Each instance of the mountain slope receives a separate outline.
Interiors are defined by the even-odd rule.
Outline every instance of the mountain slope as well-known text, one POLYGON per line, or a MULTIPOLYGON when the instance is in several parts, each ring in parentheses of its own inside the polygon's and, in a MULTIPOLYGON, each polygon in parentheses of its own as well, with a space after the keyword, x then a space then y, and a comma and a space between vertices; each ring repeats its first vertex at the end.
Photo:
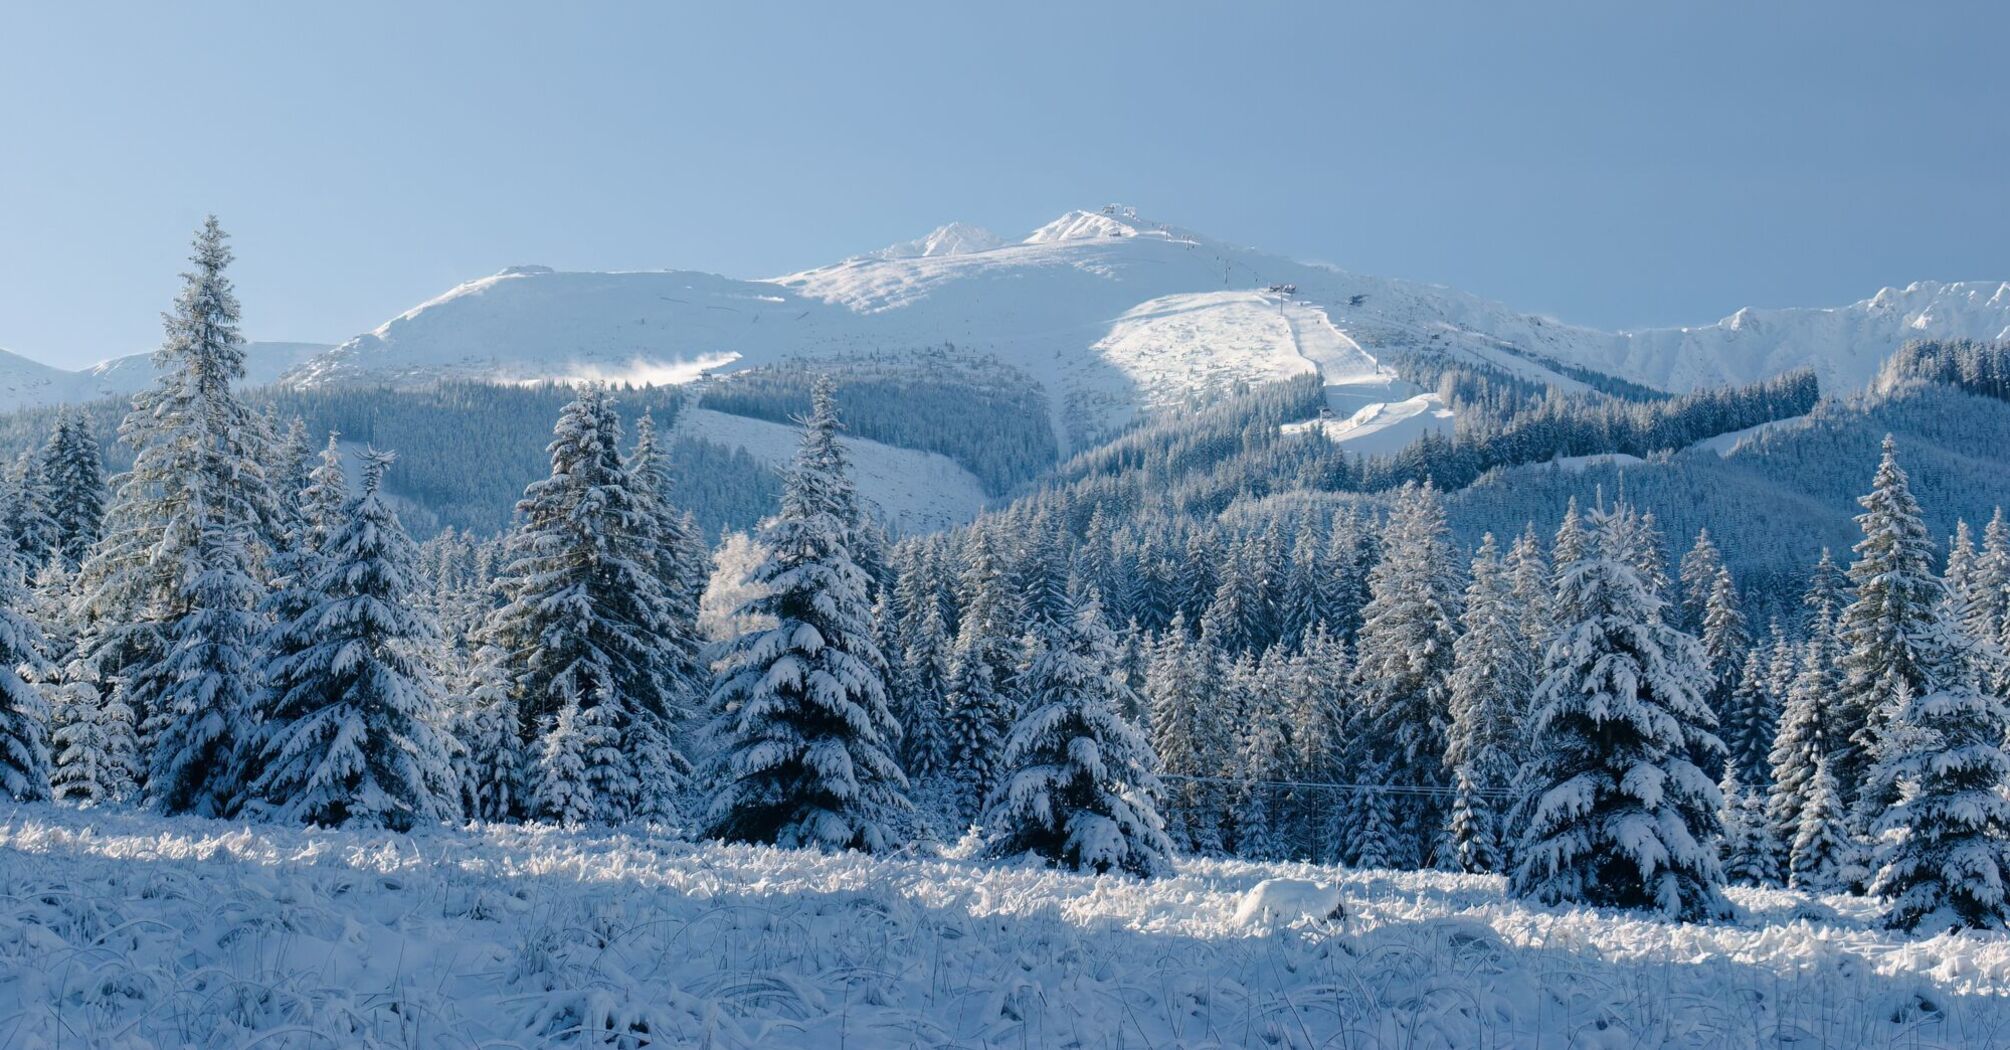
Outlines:
MULTIPOLYGON (((448 376, 516 382, 550 378, 679 381, 707 369, 948 344, 997 358, 1037 380, 1049 394, 1057 436, 1076 449, 1124 424, 1139 410, 1336 364, 1303 336, 1309 330, 1353 353, 1348 380, 1377 376, 1374 357, 1392 350, 1430 351, 1483 362, 1566 387, 1576 385, 1562 364, 1583 366, 1669 390, 1749 381, 1798 367, 1813 367, 1832 391, 1860 387, 1883 357, 1909 338, 1993 338, 2010 335, 2010 285, 1919 283, 1834 309, 1744 310, 1711 325, 1614 333, 1567 325, 1437 285, 1354 274, 1235 246, 1114 208, 1068 213, 1011 245, 976 227, 949 225, 914 241, 772 280, 740 280, 693 272, 563 273, 521 266, 459 287, 305 363, 286 378, 295 385, 361 382, 421 383, 448 376)), ((1402 398, 1358 396, 1333 406, 1339 416, 1402 398)))

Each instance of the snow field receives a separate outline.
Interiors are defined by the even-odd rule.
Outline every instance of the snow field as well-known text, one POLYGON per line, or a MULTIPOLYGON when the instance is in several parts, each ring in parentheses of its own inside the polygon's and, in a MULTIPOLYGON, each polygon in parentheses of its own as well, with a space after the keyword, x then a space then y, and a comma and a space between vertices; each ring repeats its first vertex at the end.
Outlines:
POLYGON ((1504 899, 1498 878, 1186 860, 1177 876, 1147 883, 919 855, 882 859, 688 843, 638 830, 598 834, 504 825, 417 834, 318 832, 33 805, 0 810, 0 1047, 522 1047, 568 1045, 738 1046, 1417 1047, 1984 1047, 2010 1044, 2010 938, 1976 935, 1905 941, 1874 928, 1875 902, 1733 889, 1748 918, 1736 925, 1673 925, 1625 915, 1533 908, 1504 899), (1343 923, 1240 924, 1234 914, 1246 890, 1273 876, 1338 882, 1350 916, 1343 923))

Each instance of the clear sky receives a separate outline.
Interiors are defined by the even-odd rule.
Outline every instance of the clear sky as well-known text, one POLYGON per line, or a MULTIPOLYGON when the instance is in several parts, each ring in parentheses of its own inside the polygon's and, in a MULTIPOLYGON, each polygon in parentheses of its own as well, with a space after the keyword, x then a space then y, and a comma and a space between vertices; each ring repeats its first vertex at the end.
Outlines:
POLYGON ((1371 273, 1437 281, 1574 321, 1605 326, 1709 322, 1743 305, 1837 305, 1913 279, 2010 279, 2010 80, 2001 69, 2010 3, 1332 3, 709 3, 189 3, 10 3, 0 10, 0 346, 66 367, 153 347, 194 227, 211 210, 234 232, 248 336, 338 342, 466 279, 524 262, 583 269, 683 268, 765 277, 830 261, 960 220, 1019 234, 1065 210, 1116 201, 1216 237, 1371 273))

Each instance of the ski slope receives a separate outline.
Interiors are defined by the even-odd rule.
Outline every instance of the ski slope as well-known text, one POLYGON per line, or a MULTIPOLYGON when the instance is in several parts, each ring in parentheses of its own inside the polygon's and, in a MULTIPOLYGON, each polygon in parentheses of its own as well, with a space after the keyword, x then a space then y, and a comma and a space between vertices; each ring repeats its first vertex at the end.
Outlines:
MULTIPOLYGON (((917 534, 938 531, 973 520, 987 500, 980 481, 962 466, 940 454, 890 446, 862 438, 842 437, 840 441, 850 458, 852 479, 860 495, 878 509, 884 521, 899 534, 917 534)), ((697 408, 680 410, 672 433, 745 450, 756 460, 778 469, 791 462, 801 443, 803 433, 799 427, 697 408)))
POLYGON ((1998 1047, 2010 1037, 2010 939, 1996 934, 1905 940, 1877 929, 1872 901, 1733 889, 1746 917, 1734 924, 1673 925, 1621 913, 1542 909, 1504 898, 1499 878, 1186 860, 1175 876, 1148 883, 917 854, 888 859, 687 843, 648 832, 589 833, 507 825, 413 834, 307 831, 36 805, 0 808, 0 1045, 45 1050, 61 1047, 454 1048, 647 1045, 804 1048, 959 1047, 1403 1047, 1409 1050, 1802 1047, 1842 1050, 1998 1047), (1236 917, 1250 888, 1277 877, 1337 883, 1347 919, 1236 917))

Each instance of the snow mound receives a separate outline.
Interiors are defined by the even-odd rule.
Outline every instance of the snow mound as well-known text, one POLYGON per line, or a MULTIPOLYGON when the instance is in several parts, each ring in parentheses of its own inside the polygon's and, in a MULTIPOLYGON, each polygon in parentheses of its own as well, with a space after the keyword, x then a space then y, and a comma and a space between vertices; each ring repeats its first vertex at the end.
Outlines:
POLYGON ((1284 425, 1286 433, 1315 432, 1362 455, 1386 455, 1402 450, 1427 433, 1450 433, 1454 423, 1454 414, 1437 393, 1431 392, 1391 403, 1369 403, 1344 420, 1320 419, 1284 425))
POLYGON ((1270 878, 1262 881, 1245 893, 1235 913, 1234 921, 1239 924, 1291 923, 1300 919, 1338 920, 1346 916, 1338 885, 1293 878, 1270 878))
MULTIPOLYGON (((973 520, 987 501, 980 481, 966 469, 941 454, 895 447, 860 438, 846 437, 839 439, 850 457, 852 478, 860 495, 876 507, 889 526, 899 534, 918 534, 938 531, 973 520)), ((744 450, 762 464, 779 468, 791 462, 800 444, 802 432, 798 427, 698 408, 680 410, 673 433, 744 450)))

